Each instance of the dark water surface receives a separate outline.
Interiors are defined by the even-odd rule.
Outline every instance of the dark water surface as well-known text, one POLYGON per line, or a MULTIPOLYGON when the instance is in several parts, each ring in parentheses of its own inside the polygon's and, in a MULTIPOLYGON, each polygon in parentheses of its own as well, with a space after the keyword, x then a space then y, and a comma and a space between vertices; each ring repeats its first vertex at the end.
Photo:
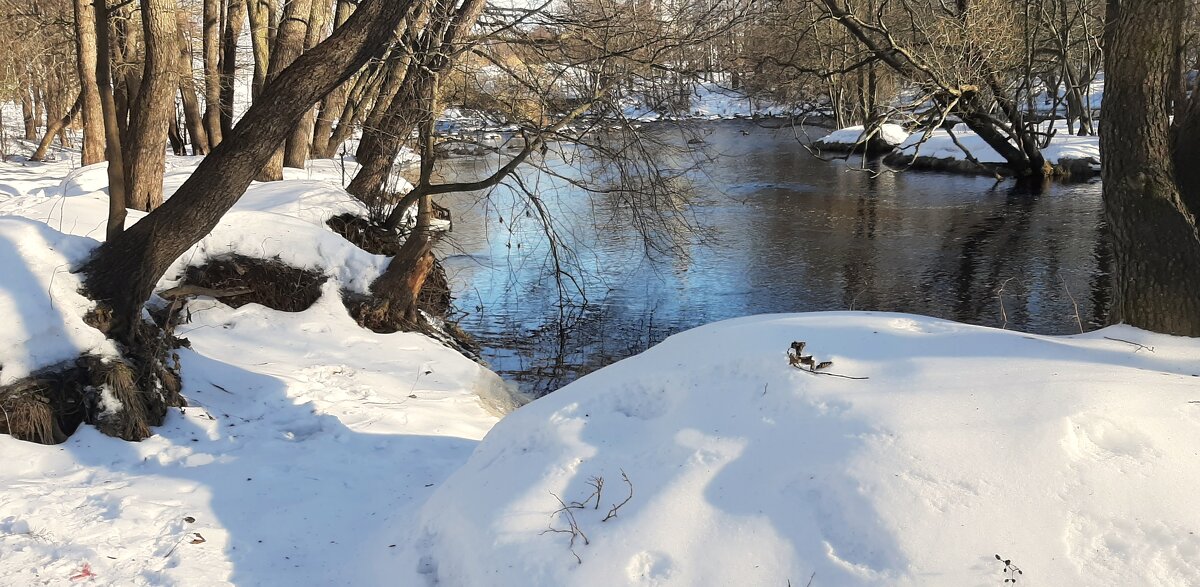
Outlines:
MULTIPOLYGON (((794 131, 765 129, 747 120, 698 124, 690 129, 705 137, 702 153, 715 158, 688 175, 690 191, 680 206, 707 230, 691 234, 678 225, 665 250, 648 253, 628 219, 628 206, 616 195, 586 193, 567 179, 600 180, 606 165, 565 163, 548 154, 549 165, 566 179, 528 169, 521 182, 541 197, 564 246, 558 261, 571 275, 556 281, 554 260, 536 209, 514 189, 502 186, 488 194, 462 194, 438 200, 454 212, 455 229, 441 246, 464 328, 485 346, 484 356, 498 373, 536 396, 547 393, 584 374, 642 350, 675 332, 726 318, 765 313, 855 309, 908 312, 1038 333, 1059 334, 1094 328, 1102 319, 1108 296, 1106 252, 1101 244, 1100 184, 1052 184, 1037 192, 990 179, 924 172, 874 173, 857 170, 860 160, 826 162, 813 157, 797 141, 794 131)), ((445 166, 447 176, 479 178, 495 164, 460 159, 445 166)), ((664 165, 686 167, 678 156, 663 154, 664 165)))

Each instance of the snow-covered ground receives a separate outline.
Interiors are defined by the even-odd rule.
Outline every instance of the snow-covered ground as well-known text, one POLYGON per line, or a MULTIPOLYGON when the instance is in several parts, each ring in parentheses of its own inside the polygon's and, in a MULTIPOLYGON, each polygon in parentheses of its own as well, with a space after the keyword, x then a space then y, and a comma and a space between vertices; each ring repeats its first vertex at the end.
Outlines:
MULTIPOLYGON (((415 569, 393 569, 389 558, 408 544, 418 505, 459 465, 512 401, 497 376, 455 352, 419 334, 376 334, 356 326, 339 299, 339 288, 363 289, 388 260, 357 249, 322 224, 331 214, 362 210, 337 186, 341 171, 328 162, 316 162, 308 171, 288 171, 289 181, 254 185, 214 232, 181 258, 161 285, 168 286, 185 264, 232 252, 279 258, 299 266, 318 267, 330 275, 319 302, 304 312, 284 313, 251 304, 235 310, 211 300, 193 301, 185 312, 191 319, 177 330, 194 348, 180 350, 188 408, 172 412, 154 437, 137 444, 114 440, 84 426, 63 446, 41 446, 0 437, 0 585, 60 585, 82 580, 104 585, 273 585, 412 584, 392 577, 417 576, 415 569)), ((0 164, 0 312, 4 320, 1 384, 84 351, 112 353, 111 345, 79 319, 89 302, 77 293, 79 279, 68 270, 87 255, 104 229, 104 165, 75 169, 66 157, 53 164, 0 164)), ((199 160, 171 157, 166 182, 169 191, 182 183, 199 160)))
MULTIPOLYGON (((947 131, 940 129, 935 130, 926 135, 922 131, 915 132, 900 145, 898 153, 902 155, 926 157, 936 159, 968 160, 962 148, 964 148, 981 163, 1003 164, 1005 160, 981 138, 962 123, 953 127, 954 139, 947 131), (955 137, 961 145, 962 149, 953 142, 955 137)), ((1099 138, 1095 136, 1079 136, 1068 134, 1064 120, 1054 123, 1055 132, 1050 143, 1042 152, 1048 162, 1058 164, 1066 160, 1083 160, 1091 162, 1098 168, 1100 160, 1099 138)))
POLYGON ((598 371, 509 415, 485 438, 465 466, 444 484, 422 509, 417 563, 445 585, 1000 585, 1006 576, 997 553, 1021 569, 1020 585, 1200 585, 1200 509, 1193 503, 1200 476, 1200 340, 1155 335, 1123 326, 1067 337, 1036 336, 909 315, 846 312, 752 317, 716 323, 673 336, 647 352, 598 371), (803 372, 789 364, 787 348, 803 340, 817 361, 833 361, 824 371, 860 380, 803 372), (603 479, 601 496, 594 498, 596 479, 603 479))
POLYGON ((885 123, 868 136, 864 136, 866 128, 862 125, 856 125, 836 130, 814 141, 814 146, 822 149, 835 150, 847 150, 860 148, 866 143, 870 143, 893 147, 898 146, 905 142, 910 135, 902 126, 897 124, 885 123))
POLYGON ((741 118, 756 116, 787 116, 798 110, 784 105, 753 99, 738 91, 726 88, 714 83, 702 83, 696 85, 689 98, 690 104, 686 112, 664 112, 651 105, 632 100, 624 108, 622 114, 626 119, 647 122, 669 119, 689 118, 711 120, 741 118))

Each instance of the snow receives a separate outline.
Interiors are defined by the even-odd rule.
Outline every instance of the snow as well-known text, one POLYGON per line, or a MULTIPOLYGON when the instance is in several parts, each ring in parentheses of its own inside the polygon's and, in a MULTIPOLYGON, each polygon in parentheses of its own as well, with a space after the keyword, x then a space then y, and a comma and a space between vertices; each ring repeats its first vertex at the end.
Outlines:
MULTIPOLYGON (((817 143, 822 146, 833 145, 849 147, 859 144, 867 138, 863 136, 865 129, 864 125, 856 125, 836 130, 818 140, 817 143)), ((911 135, 899 124, 885 123, 880 126, 877 133, 871 138, 877 138, 886 144, 895 146, 904 143, 911 135)))
MULTIPOLYGON (((1068 159, 1081 159, 1093 161, 1095 166, 1099 165, 1100 157, 1099 140, 1098 136, 1079 136, 1068 134, 1064 121, 1057 121, 1053 127, 1056 131, 1049 145, 1041 151, 1048 162, 1056 164, 1068 159)), ((916 131, 899 146, 899 153, 903 155, 927 157, 937 159, 967 160, 965 154, 954 142, 949 133, 941 128, 931 132, 926 139, 924 132, 916 131)), ((953 129, 953 133, 960 143, 981 163, 1005 163, 1004 159, 981 138, 963 124, 956 124, 953 129)))
POLYGON ((70 270, 88 255, 96 243, 89 239, 65 235, 54 230, 42 222, 26 218, 0 216, 0 306, 0 314, 4 319, 4 340, 0 347, 0 385, 7 385, 45 367, 74 359, 82 353, 114 355, 117 350, 100 332, 84 323, 83 316, 92 303, 78 292, 80 281, 70 270))
MULTIPOLYGON (((230 252, 280 257, 290 263, 321 268, 331 276, 316 304, 302 313, 284 313, 253 304, 233 309, 210 299, 193 300, 183 312, 190 319, 175 332, 191 341, 192 349, 179 349, 188 408, 172 411, 153 437, 136 444, 110 438, 85 425, 60 446, 41 446, 0 437, 0 585, 64 584, 81 579, 100 585, 201 585, 390 584, 380 577, 418 577, 415 569, 390 569, 389 560, 407 544, 418 506, 458 466, 497 419, 517 404, 497 375, 425 336, 413 333, 377 334, 358 327, 338 298, 341 288, 363 288, 388 260, 351 247, 322 223, 333 214, 361 209, 340 187, 328 162, 316 162, 307 170, 288 171, 286 181, 254 185, 215 231, 183 256, 158 287, 168 287, 187 263, 230 252)), ((107 207, 104 165, 76 168, 67 160, 45 165, 0 164, 0 313, 10 325, 0 333, 3 382, 85 352, 114 354, 115 348, 80 318, 92 304, 78 293, 79 277, 69 272, 99 243, 107 207)), ((165 183, 172 191, 194 170, 198 159, 171 157, 165 183)), ((103 409, 120 409, 121 405, 102 392, 103 409)))
POLYGON ((1003 579, 999 553, 1024 570, 1020 582, 1041 585, 1194 585, 1200 582, 1200 511, 1194 506, 1194 489, 1200 481, 1194 448, 1200 443, 1200 340, 1173 338, 1119 326, 1080 336, 1036 336, 909 315, 842 312, 752 317, 717 323, 679 334, 644 353, 603 369, 524 407, 497 424, 466 463, 423 506, 421 549, 412 556, 443 585, 787 585, 997 585, 1003 579), (858 380, 806 373, 790 366, 785 350, 798 339, 834 374, 870 378, 858 380), (557 500, 587 502, 596 476, 604 479, 601 501, 571 511, 582 537, 570 546, 570 524, 557 500), (602 519, 630 493, 621 473, 633 484, 632 498, 608 522, 602 519))

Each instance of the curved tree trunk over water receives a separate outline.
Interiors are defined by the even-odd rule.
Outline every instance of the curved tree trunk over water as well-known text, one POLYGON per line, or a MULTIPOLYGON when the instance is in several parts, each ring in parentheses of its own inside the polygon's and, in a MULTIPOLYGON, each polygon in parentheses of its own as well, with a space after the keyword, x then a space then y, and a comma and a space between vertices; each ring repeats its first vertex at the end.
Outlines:
POLYGON ((154 286, 175 259, 212 230, 224 214, 233 206, 306 110, 359 69, 384 46, 396 24, 410 6, 410 0, 364 0, 345 25, 324 42, 299 57, 263 89, 263 93, 223 142, 209 154, 169 201, 116 238, 99 247, 82 269, 90 296, 113 311, 108 336, 123 341, 132 340, 136 321, 154 286))
POLYGON ((1175 170, 1200 163, 1196 152, 1174 163, 1169 118, 1177 70, 1176 53, 1180 47, 1183 0, 1109 0, 1104 38, 1106 87, 1104 109, 1111 114, 1100 117, 1100 137, 1105 161, 1102 170, 1105 213, 1113 247, 1114 296, 1110 320, 1169 334, 1200 337, 1200 240, 1194 208, 1188 207, 1198 194, 1181 192, 1197 188, 1175 170))

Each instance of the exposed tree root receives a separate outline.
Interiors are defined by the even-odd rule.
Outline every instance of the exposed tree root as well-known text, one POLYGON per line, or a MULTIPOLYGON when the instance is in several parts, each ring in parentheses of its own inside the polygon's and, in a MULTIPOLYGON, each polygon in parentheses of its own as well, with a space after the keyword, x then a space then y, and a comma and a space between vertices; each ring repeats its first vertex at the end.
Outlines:
MULTIPOLYGON (((152 435, 151 427, 161 425, 170 407, 187 405, 181 395, 178 358, 172 351, 182 342, 172 335, 172 323, 168 320, 161 324, 145 321, 139 324, 133 345, 119 345, 121 353, 119 358, 84 355, 73 361, 47 368, 6 386, 0 387, 0 431, 19 439, 45 444, 63 443, 82 423, 91 424, 105 434, 136 442, 152 435)), ((86 316, 88 323, 107 333, 110 324, 109 312, 99 308, 86 316)))

